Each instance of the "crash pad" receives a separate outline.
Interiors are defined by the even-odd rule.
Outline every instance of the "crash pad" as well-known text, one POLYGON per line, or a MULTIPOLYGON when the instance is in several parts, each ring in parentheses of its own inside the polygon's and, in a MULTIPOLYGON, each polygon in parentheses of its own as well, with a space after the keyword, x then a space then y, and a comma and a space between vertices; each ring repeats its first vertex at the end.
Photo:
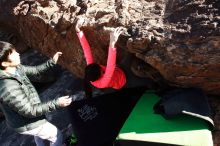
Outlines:
POLYGON ((118 140, 132 140, 141 141, 156 142, 172 144, 180 145, 201 146, 212 146, 213 144, 211 132, 209 129, 209 126, 207 122, 201 119, 187 115, 180 115, 175 117, 171 119, 166 119, 160 115, 154 113, 153 108, 155 104, 160 98, 152 91, 146 91, 140 98, 130 114, 121 129, 118 136, 118 140))
POLYGON ((113 92, 114 93, 105 94, 91 98, 78 101, 74 101, 68 108, 68 112, 70 117, 73 130, 78 142, 76 146, 105 146, 112 145, 125 121, 132 110, 137 100, 142 96, 145 91, 145 87, 139 87, 135 88, 126 88, 113 92))

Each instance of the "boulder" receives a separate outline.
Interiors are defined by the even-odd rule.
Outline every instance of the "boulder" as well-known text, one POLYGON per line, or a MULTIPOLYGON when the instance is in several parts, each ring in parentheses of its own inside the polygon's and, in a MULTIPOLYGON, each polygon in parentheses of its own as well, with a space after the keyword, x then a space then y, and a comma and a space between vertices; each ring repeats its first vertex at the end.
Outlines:
POLYGON ((127 52, 132 53, 135 59, 141 59, 145 64, 130 64, 131 68, 136 69, 134 72, 138 75, 140 74, 144 77, 149 77, 148 70, 139 70, 145 66, 150 66, 160 74, 164 79, 173 84, 184 87, 197 87, 201 88, 209 94, 220 95, 220 37, 220 0, 187 0, 183 1, 179 0, 128 0, 67 0, 2 0, 0 3, 0 28, 3 30, 9 29, 14 31, 24 42, 26 46, 36 49, 49 57, 57 51, 63 51, 63 56, 58 63, 79 77, 83 77, 83 71, 86 65, 82 49, 77 38, 75 30, 76 17, 84 17, 86 21, 83 25, 82 29, 85 33, 92 49, 94 58, 97 63, 106 64, 109 36, 109 28, 121 26, 125 28, 124 32, 120 37, 117 43, 118 53, 118 64, 122 60, 127 52))

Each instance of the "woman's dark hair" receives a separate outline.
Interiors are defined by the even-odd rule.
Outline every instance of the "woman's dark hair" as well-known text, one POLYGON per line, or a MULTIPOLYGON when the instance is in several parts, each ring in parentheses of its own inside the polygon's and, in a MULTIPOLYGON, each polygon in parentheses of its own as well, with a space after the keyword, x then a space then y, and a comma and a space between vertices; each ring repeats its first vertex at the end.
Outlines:
POLYGON ((92 88, 90 82, 90 81, 94 81, 98 80, 101 76, 102 75, 101 72, 101 68, 99 64, 93 63, 88 65, 87 65, 85 69, 84 85, 84 87, 85 93, 87 98, 91 98, 92 96, 92 88))
POLYGON ((12 44, 6 42, 0 41, 0 69, 3 70, 6 68, 3 66, 2 67, 2 62, 7 61, 8 61, 8 56, 12 53, 15 48, 12 44))

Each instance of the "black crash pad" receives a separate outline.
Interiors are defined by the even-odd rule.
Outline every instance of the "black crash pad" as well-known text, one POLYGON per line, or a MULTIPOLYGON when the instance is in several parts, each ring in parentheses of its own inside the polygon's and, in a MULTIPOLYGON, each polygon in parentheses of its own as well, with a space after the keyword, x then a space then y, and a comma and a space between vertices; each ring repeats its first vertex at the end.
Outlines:
POLYGON ((120 130, 128 116, 129 115, 138 99, 140 98, 146 89, 145 87, 139 87, 135 88, 125 88, 120 90, 116 92, 103 95, 89 99, 82 100, 73 102, 68 108, 68 109, 72 124, 74 133, 78 141, 77 146, 107 146, 112 144, 117 136, 120 130))

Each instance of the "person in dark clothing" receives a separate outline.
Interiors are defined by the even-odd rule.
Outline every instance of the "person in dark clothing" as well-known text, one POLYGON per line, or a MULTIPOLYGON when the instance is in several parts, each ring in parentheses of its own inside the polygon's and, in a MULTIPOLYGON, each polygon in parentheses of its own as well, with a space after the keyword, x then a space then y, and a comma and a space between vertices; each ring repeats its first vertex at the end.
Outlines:
POLYGON ((45 114, 52 111, 62 107, 65 107, 71 104, 72 99, 67 96, 60 97, 46 102, 41 102, 38 94, 36 90, 28 78, 29 77, 38 75, 45 72, 50 68, 56 65, 59 57, 62 53, 58 52, 49 60, 45 63, 38 66, 25 66, 20 64, 20 55, 16 50, 14 46, 9 43, 0 41, 0 107, 3 112, 5 116, 7 125, 11 128, 17 132, 21 134, 30 135, 34 136, 35 141, 38 146, 44 146, 43 139, 49 140, 53 146, 58 146, 62 145, 62 134, 58 128, 46 120, 45 114))

